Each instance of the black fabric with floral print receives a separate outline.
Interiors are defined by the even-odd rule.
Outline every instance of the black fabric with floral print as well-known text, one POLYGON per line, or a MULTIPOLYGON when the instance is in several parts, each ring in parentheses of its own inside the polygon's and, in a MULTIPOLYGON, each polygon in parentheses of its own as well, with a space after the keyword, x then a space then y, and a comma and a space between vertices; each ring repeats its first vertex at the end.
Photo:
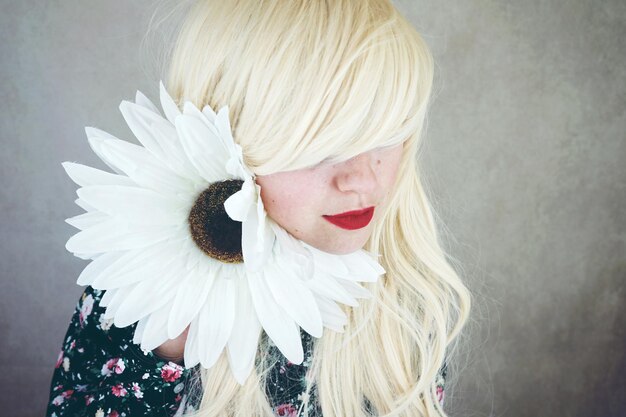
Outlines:
POLYGON ((143 415, 166 416, 174 415, 182 400, 185 386, 192 369, 187 369, 175 363, 162 360, 151 352, 144 352, 132 340, 136 324, 123 328, 114 327, 111 319, 104 319, 105 308, 98 305, 104 292, 87 287, 78 303, 65 338, 52 379, 50 400, 46 416, 82 416, 99 417, 138 416, 143 415))
MULTIPOLYGON (((188 368, 161 359, 149 351, 144 351, 132 341, 136 324, 122 328, 115 327, 111 319, 104 319, 105 308, 99 305, 104 292, 87 287, 79 300, 59 354, 51 383, 50 399, 46 417, 79 416, 99 417, 152 416, 180 416, 184 410, 195 410, 198 404, 188 398, 188 393, 191 380, 199 375, 199 366, 188 368)), ((311 362, 312 340, 306 332, 302 331, 302 340, 305 353, 303 363, 299 365, 290 362, 282 356, 270 373, 266 391, 277 417, 295 417, 302 414, 305 403, 310 417, 322 415, 313 397, 314 391, 305 393, 307 372, 311 362)), ((438 380, 437 398, 443 403, 445 368, 438 380)))

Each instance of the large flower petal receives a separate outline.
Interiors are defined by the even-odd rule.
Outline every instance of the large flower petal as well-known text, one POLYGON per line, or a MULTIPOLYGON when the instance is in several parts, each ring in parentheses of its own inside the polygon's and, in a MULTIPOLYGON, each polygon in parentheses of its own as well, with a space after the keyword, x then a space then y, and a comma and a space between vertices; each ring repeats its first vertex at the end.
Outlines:
POLYGON ((87 229, 105 221, 111 220, 111 216, 101 212, 96 211, 84 213, 64 220, 65 222, 81 230, 87 229))
POLYGON ((256 210, 251 210, 246 220, 242 225, 242 253, 246 269, 251 272, 259 272, 267 262, 272 252, 275 240, 275 235, 265 213, 262 204, 257 203, 256 210))
POLYGON ((358 301, 340 284, 332 276, 320 271, 317 271, 313 279, 306 281, 306 285, 314 292, 318 294, 339 302, 352 306, 358 306, 358 301))
POLYGON ((236 221, 243 222, 247 220, 255 206, 255 196, 256 198, 255 190, 251 181, 245 181, 240 190, 229 197, 224 203, 224 207, 226 212, 230 218, 236 221))
POLYGON ((224 165, 228 159, 228 154, 222 143, 221 139, 208 127, 206 122, 190 115, 184 114, 177 117, 176 122, 176 128, 182 144, 187 156, 193 165, 203 178, 208 182, 213 182, 223 180, 229 177, 224 165))
POLYGON ((135 97, 135 103, 154 113, 158 114, 160 117, 160 113, 158 109, 150 99, 137 89, 135 97))
POLYGON ((126 287, 123 291, 117 290, 113 292, 113 294, 107 302, 107 307, 103 315, 104 319, 114 319, 117 311, 121 305, 126 299, 127 295, 137 286, 141 283, 134 283, 126 287))
POLYGON ((364 250, 360 250, 349 254, 341 255, 335 255, 321 251, 309 245, 305 245, 313 256, 315 264, 318 269, 336 277, 353 281, 357 281, 376 282, 385 271, 374 259, 372 255, 364 250))
POLYGON ((257 199, 257 206, 256 204, 258 222, 257 227, 257 238, 260 245, 263 249, 259 249, 260 254, 265 258, 269 257, 270 252, 272 251, 275 240, 275 235, 271 227, 269 218, 267 216, 262 199, 260 195, 260 186, 253 182, 256 191, 257 199))
POLYGON ((88 212, 97 212, 97 210, 92 206, 88 204, 79 198, 73 201, 77 204, 77 205, 83 209, 88 212))
POLYGON ((159 84, 160 90, 160 102, 166 117, 170 123, 175 124, 176 117, 181 114, 180 110, 165 88, 161 80, 159 84))
POLYGON ((114 174, 94 168, 80 164, 71 162, 63 162, 62 165, 69 177, 77 184, 82 187, 94 185, 112 185, 133 186, 137 185, 129 178, 123 175, 114 174))
POLYGON ((368 299, 372 297, 371 293, 368 289, 363 287, 357 283, 348 280, 338 279, 339 284, 343 286, 353 297, 358 298, 363 298, 368 299))
POLYGON ((155 138, 150 128, 152 124, 160 122, 163 118, 158 111, 151 110, 139 104, 126 101, 122 101, 119 108, 130 129, 142 145, 157 158, 161 161, 168 159, 159 143, 158 138, 155 138))
POLYGON ((133 343, 136 344, 141 344, 141 341, 143 337, 143 334, 149 318, 149 316, 141 319, 137 322, 137 327, 136 325, 133 337, 133 343))
POLYGON ((78 253, 95 253, 122 250, 134 249, 151 245, 175 236, 179 233, 181 228, 178 226, 160 226, 140 225, 130 224, 119 219, 112 219, 84 230, 72 236, 67 242, 65 247, 69 252, 78 253))
POLYGON ((199 268, 204 274, 208 268, 204 267, 215 267, 216 261, 207 257, 205 253, 198 248, 192 238, 188 237, 182 244, 179 250, 183 259, 186 270, 190 271, 199 268))
POLYGON ((199 328, 200 356, 202 365, 207 368, 212 367, 219 357, 223 350, 231 334, 235 315, 235 282, 231 279, 227 279, 220 277, 214 283, 207 300, 199 314, 199 320, 198 324, 199 328))
POLYGON ((295 264, 291 264, 293 268, 285 268, 286 262, 282 261, 278 263, 269 263, 264 269, 264 274, 268 285, 273 295, 273 300, 280 300, 280 305, 292 319, 306 331, 314 337, 321 337, 323 329, 322 319, 313 294, 300 279, 302 268, 295 264))
POLYGON ((333 301, 325 297, 315 294, 315 298, 321 313, 324 326, 337 332, 344 332, 344 327, 348 322, 348 318, 341 308, 333 301))
POLYGON ((77 280, 77 285, 91 285, 100 275, 104 271, 114 264, 125 255, 126 251, 112 251, 104 253, 88 264, 81 272, 77 280))
POLYGON ((180 113, 172 100, 166 101, 164 109, 166 113, 177 112, 172 121, 163 118, 152 102, 138 91, 136 103, 124 101, 120 104, 120 109, 130 128, 141 143, 165 166, 169 167, 180 176, 195 180, 201 176, 189 161, 181 144, 177 137, 177 133, 174 124, 175 117, 180 113), (175 109, 170 108, 171 103, 175 109))
POLYGON ((100 301, 100 306, 103 307, 107 307, 115 294, 116 294, 117 290, 118 289, 111 289, 105 291, 100 301))
POLYGON ((230 366, 236 380, 243 385, 253 368, 260 334, 262 327, 257 317, 251 296, 245 276, 241 275, 237 280, 237 298, 236 302, 237 308, 232 333, 228 341, 228 354, 230 366))
POLYGON ((141 348, 145 350, 151 351, 163 344, 168 340, 167 329, 166 323, 173 305, 170 303, 166 303, 149 316, 144 327, 141 342, 141 348))
MULTIPOLYGON (((125 327, 135 322, 167 304, 171 304, 175 294, 174 290, 177 285, 177 278, 174 274, 170 273, 160 277, 156 277, 152 280, 144 280, 135 285, 131 292, 126 289, 127 295, 115 313, 114 324, 118 327, 125 327)), ((166 321, 161 324, 165 327, 166 321)))
POLYGON ((174 125, 164 119, 150 125, 149 129, 153 136, 158 140, 161 147, 166 158, 163 163, 180 176, 190 179, 196 184, 201 184, 206 187, 206 180, 204 180, 188 158, 181 142, 179 141, 178 134, 174 125))
MULTIPOLYGON (((119 327, 124 327, 131 324, 136 321, 151 314, 166 304, 170 304, 175 295, 174 289, 177 285, 180 273, 180 263, 174 258, 171 262, 164 266, 159 273, 138 282, 127 285, 121 291, 118 289, 106 311, 105 316, 114 318, 114 324, 119 327)), ((161 323, 166 328, 167 321, 161 323)))
POLYGON ((188 179, 181 177, 164 165, 153 155, 143 147, 117 139, 104 139, 99 135, 89 137, 89 143, 103 160, 128 176, 138 185, 163 193, 176 195, 180 193, 188 193, 194 190, 193 183, 188 179))
POLYGON ((375 282, 385 273, 385 269, 376 261, 374 255, 364 250, 360 250, 351 254, 343 255, 340 257, 350 271, 350 276, 355 277, 360 281, 375 282))
POLYGON ((199 331, 198 326, 199 318, 196 316, 192 321, 190 325, 188 334, 184 349, 184 361, 187 368, 193 367, 200 363, 200 353, 199 348, 200 344, 199 337, 199 331))
POLYGON ((119 140, 118 138, 106 132, 101 130, 94 127, 85 127, 85 132, 88 138, 88 143, 96 155, 108 166, 115 172, 118 174, 123 175, 124 171, 117 167, 117 166, 113 161, 109 161, 105 155, 101 151, 100 145, 103 141, 110 140, 119 140))
POLYGON ((207 302, 207 298, 213 284, 217 278, 216 276, 217 268, 211 268, 209 274, 203 274, 202 269, 198 267, 188 273, 186 277, 182 279, 177 288, 172 310, 168 323, 168 337, 172 339, 176 338, 197 315, 203 305, 207 302))
POLYGON ((205 107, 202 112, 206 114, 210 113, 221 138, 229 154, 229 158, 226 167, 227 171, 236 178, 247 179, 252 178, 253 174, 246 166, 243 160, 242 147, 235 142, 232 135, 232 131, 229 118, 229 106, 223 106, 216 115, 210 108, 205 107))
POLYGON ((250 291, 255 309, 258 317, 265 331, 285 357, 293 363, 299 364, 302 363, 304 354, 299 329, 294 320, 289 317, 273 296, 262 273, 254 273, 248 272, 247 275, 250 291))
POLYGON ((302 242, 298 240, 288 233, 281 227, 268 217, 266 220, 269 224, 275 236, 275 238, 278 243, 275 247, 277 250, 277 256, 284 256, 292 258, 293 262, 300 264, 306 269, 303 274, 304 279, 308 279, 312 277, 313 267, 315 260, 310 250, 304 246, 302 242))
POLYGON ((163 269, 169 266, 172 262, 177 261, 176 265, 180 265, 180 260, 176 257, 171 256, 180 246, 181 239, 176 239, 157 243, 149 247, 126 251, 121 257, 112 261, 109 266, 97 272, 89 274, 90 284, 95 288, 107 290, 114 288, 118 288, 127 286, 136 282, 146 280, 152 282, 156 281, 163 273, 163 269), (155 262, 155 258, 162 261, 155 262))
POLYGON ((321 251, 307 244, 306 246, 313 257, 313 260, 317 268, 327 273, 337 277, 348 278, 350 271, 343 261, 341 256, 338 256, 321 251))
POLYGON ((100 211, 110 215, 125 219, 136 224, 159 225, 179 225, 184 224, 188 216, 189 207, 187 203, 147 189, 142 188, 114 185, 94 185, 77 189, 77 194, 80 198, 100 211))

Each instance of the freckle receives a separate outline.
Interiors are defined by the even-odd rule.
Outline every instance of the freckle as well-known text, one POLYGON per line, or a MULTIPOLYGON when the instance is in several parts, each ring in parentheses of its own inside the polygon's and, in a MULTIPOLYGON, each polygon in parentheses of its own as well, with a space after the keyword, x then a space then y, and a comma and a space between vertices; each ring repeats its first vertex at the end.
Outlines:
POLYGON ((377 160, 377 164, 380 165, 381 164, 381 160, 377 160))

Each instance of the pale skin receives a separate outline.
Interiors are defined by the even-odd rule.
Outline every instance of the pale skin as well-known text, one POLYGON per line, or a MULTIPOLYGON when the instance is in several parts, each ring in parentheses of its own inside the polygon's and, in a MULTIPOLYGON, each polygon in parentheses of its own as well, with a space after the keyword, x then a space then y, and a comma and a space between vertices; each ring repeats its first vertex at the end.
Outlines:
MULTIPOLYGON (((374 149, 360 154, 346 161, 335 163, 321 163, 313 167, 256 177, 256 182, 261 188, 261 196, 267 214, 282 227, 295 237, 319 249, 330 253, 341 254, 351 253, 364 247, 372 232, 372 228, 396 180, 403 149, 402 143, 394 146, 374 149), (355 230, 346 230, 328 222, 323 216, 337 214, 365 208, 375 206, 374 219, 365 227, 355 230)), ((166 342, 153 351, 159 357, 182 364, 184 347, 188 332, 188 328, 178 337, 166 342)))

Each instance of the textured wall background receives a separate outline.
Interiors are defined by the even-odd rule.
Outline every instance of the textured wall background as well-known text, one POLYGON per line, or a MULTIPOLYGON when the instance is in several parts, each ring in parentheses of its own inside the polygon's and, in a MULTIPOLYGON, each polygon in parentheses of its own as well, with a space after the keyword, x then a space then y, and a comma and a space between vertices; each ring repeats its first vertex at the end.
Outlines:
MULTIPOLYGON (((432 107, 424 161, 439 212, 449 234, 448 244, 475 295, 475 308, 462 345, 460 366, 452 372, 457 381, 446 394, 451 415, 531 417, 542 416, 605 417, 626 415, 625 312, 626 247, 626 69, 626 3, 620 0, 520 1, 473 0, 461 1, 399 0, 395 2, 413 22, 431 46, 438 65, 436 98, 432 107)), ((0 30, 0 130, 2 149, 0 160, 0 237, 0 359, 4 368, 0 375, 0 415, 37 416, 44 413, 52 370, 76 300, 82 290, 74 282, 86 263, 65 252, 64 243, 76 230, 62 221, 82 211, 73 203, 75 187, 61 167, 61 161, 70 160, 105 168, 88 147, 83 126, 97 126, 123 138, 131 137, 117 108, 120 100, 132 98, 137 88, 155 97, 158 76, 145 72, 139 46, 152 8, 149 1, 1 1, 0 30)))

